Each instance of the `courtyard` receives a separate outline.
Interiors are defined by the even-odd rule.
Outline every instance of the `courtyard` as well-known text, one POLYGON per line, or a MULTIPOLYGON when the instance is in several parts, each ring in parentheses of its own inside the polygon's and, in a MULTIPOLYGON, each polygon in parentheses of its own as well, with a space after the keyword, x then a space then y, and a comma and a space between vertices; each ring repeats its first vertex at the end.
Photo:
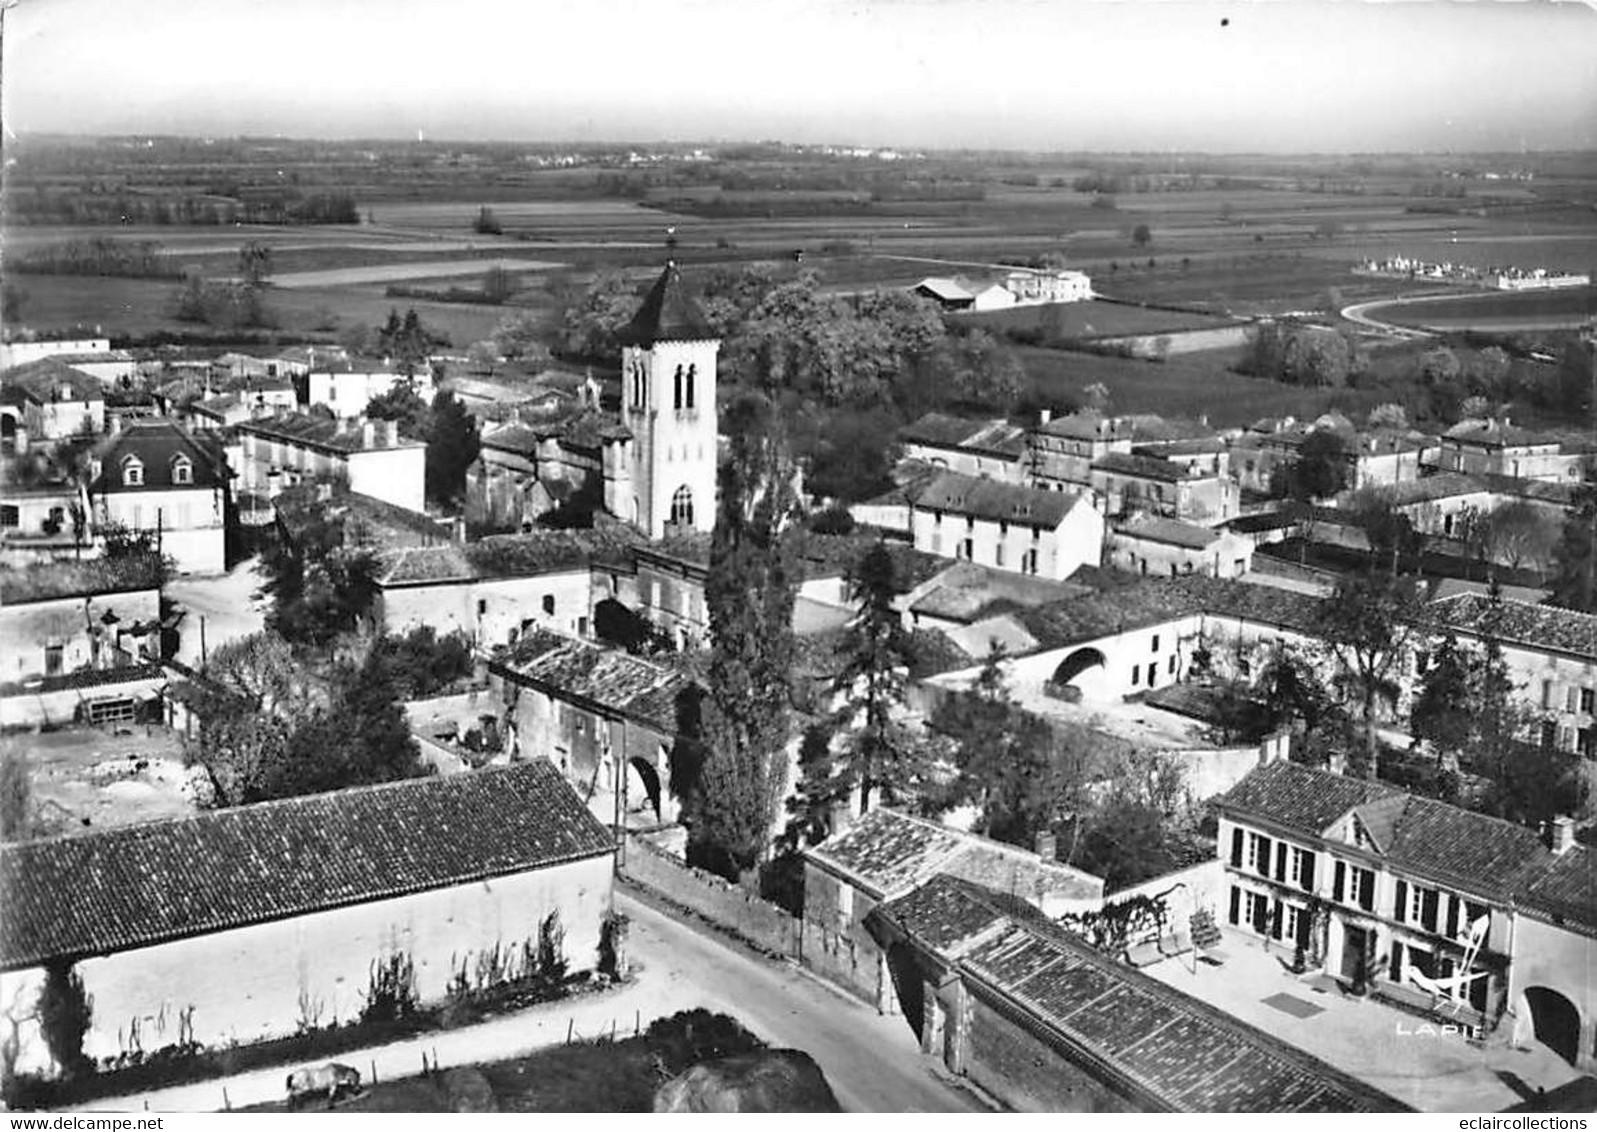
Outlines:
POLYGON ((1225 929, 1217 952, 1223 962, 1194 961, 1191 952, 1143 968, 1147 974, 1286 1041, 1422 1111, 1500 1111, 1573 1082, 1582 1075, 1550 1049, 1536 1042, 1520 1048, 1498 1038, 1487 1044, 1473 1042, 1441 1025, 1367 998, 1348 996, 1329 977, 1296 977, 1287 969, 1292 953, 1234 929, 1225 929))

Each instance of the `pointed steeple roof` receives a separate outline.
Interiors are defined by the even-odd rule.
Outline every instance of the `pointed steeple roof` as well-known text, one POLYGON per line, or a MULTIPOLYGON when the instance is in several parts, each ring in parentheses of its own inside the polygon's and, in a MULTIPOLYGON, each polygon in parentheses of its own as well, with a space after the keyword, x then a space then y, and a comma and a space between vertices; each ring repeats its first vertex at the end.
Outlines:
POLYGON ((630 323, 619 332, 618 339, 622 344, 648 347, 659 341, 689 341, 717 339, 716 335, 689 294, 674 261, 668 263, 630 323))

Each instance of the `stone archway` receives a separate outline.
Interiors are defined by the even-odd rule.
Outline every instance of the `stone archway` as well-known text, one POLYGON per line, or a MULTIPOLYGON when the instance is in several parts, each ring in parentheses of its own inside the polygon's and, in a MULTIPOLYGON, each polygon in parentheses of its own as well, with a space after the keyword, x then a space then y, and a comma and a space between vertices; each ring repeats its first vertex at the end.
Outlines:
POLYGON ((1054 671, 1049 683, 1053 689, 1075 688, 1083 699, 1105 699, 1107 678, 1106 657, 1098 648, 1084 647, 1075 650, 1065 657, 1054 671))
POLYGON ((1576 1064, 1579 1054, 1580 1020, 1578 1008, 1563 994, 1550 988, 1538 986, 1527 988, 1523 993, 1536 1040, 1547 1046, 1571 1064, 1576 1064))
POLYGON ((660 778, 655 768, 641 757, 634 757, 629 762, 629 768, 633 781, 632 785, 639 787, 643 796, 652 810, 656 821, 662 820, 662 799, 660 778))

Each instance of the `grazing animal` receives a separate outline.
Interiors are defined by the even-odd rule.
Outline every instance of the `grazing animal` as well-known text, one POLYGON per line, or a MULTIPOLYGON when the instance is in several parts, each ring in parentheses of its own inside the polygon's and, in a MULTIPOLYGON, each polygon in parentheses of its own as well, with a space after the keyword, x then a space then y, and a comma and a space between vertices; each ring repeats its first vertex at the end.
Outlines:
POLYGON ((819 1067, 809 1055, 799 1050, 779 1049, 737 1055, 698 1064, 657 1088, 652 1108, 655 1113, 707 1112, 712 1113, 772 1113, 793 1112, 834 1113, 843 1111, 819 1067))
POLYGON ((359 1093, 361 1086, 361 1075, 356 1068, 337 1063, 327 1063, 320 1066, 296 1070, 287 1077, 287 1090, 291 1107, 325 1093, 329 1108, 333 1105, 341 1093, 350 1094, 359 1093))

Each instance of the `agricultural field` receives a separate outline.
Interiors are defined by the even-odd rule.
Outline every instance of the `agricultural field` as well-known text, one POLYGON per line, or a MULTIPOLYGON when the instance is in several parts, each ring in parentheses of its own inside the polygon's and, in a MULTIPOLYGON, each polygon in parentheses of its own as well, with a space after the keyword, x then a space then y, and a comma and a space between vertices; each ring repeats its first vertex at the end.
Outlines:
POLYGON ((1112 412, 1128 414, 1150 413, 1168 417, 1205 418, 1216 428, 1239 427, 1268 416, 1291 416, 1309 420, 1333 408, 1356 414, 1367 412, 1379 399, 1377 395, 1359 390, 1292 386, 1236 374, 1227 369, 1237 351, 1218 351, 1155 362, 1028 347, 1016 350, 1031 382, 1027 399, 1057 411, 1082 404, 1084 389, 1099 382, 1107 388, 1112 412))
POLYGON ((1224 317, 1148 308, 1122 303, 1084 301, 1016 307, 1005 310, 956 315, 953 321, 959 324, 977 326, 996 332, 1007 330, 1036 330, 1055 338, 1085 338, 1161 334, 1231 325, 1233 321, 1224 317))
MULTIPOLYGON (((174 266, 222 279, 235 274, 238 247, 255 240, 271 246, 276 285, 270 296, 284 335, 334 334, 344 326, 381 321, 392 306, 411 306, 460 346, 482 337, 507 312, 499 308, 387 298, 384 285, 463 286, 493 259, 528 261, 524 300, 544 310, 551 302, 536 273, 557 263, 579 278, 602 269, 646 277, 670 254, 694 271, 755 261, 816 270, 831 291, 910 286, 927 275, 998 276, 1008 263, 1039 263, 1044 256, 1089 272, 1100 294, 1129 302, 1194 308, 1216 319, 1295 313, 1330 318, 1345 306, 1435 290, 1432 284, 1354 276, 1359 260, 1400 255, 1485 265, 1590 269, 1597 261, 1597 172, 1581 157, 1540 156, 1535 183, 1487 180, 1449 170, 1449 158, 1007 156, 939 153, 889 167, 764 146, 712 161, 635 163, 626 149, 586 153, 574 166, 542 166, 536 147, 239 141, 197 149, 179 144, 153 164, 107 144, 94 160, 22 144, 6 201, 27 204, 30 223, 5 226, 6 248, 18 252, 74 238, 154 241, 174 266), (152 200, 187 195, 211 204, 276 188, 285 168, 307 192, 345 194, 362 222, 321 225, 147 224, 152 200), (91 218, 108 196, 130 200, 137 224, 66 223, 56 217, 91 218), (1083 175, 1112 176, 1133 187, 1104 196, 1072 187, 1083 175), (503 234, 478 235, 473 226, 487 206, 503 234), (1150 230, 1145 245, 1131 238, 1141 224, 1150 230)), ((164 281, 23 276, 22 325, 38 329, 97 324, 126 336, 193 330, 166 317, 164 281)), ((1065 333, 1151 334, 1213 324, 1123 309, 1065 333)))

